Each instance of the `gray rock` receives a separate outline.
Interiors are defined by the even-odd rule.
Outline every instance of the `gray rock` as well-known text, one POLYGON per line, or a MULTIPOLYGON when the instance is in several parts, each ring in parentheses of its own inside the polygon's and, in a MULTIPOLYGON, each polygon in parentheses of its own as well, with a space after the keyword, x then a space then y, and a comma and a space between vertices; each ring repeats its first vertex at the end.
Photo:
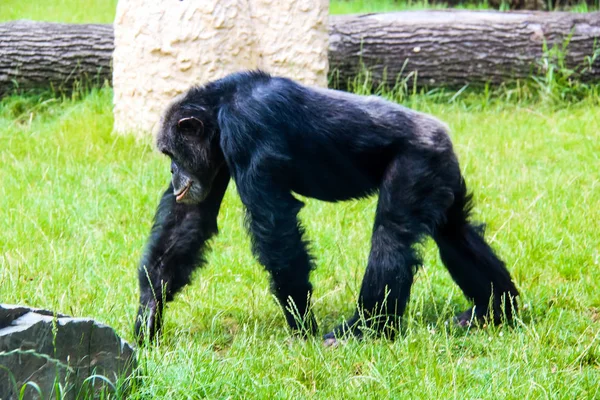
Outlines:
POLYGON ((90 319, 74 318, 44 310, 11 305, 0 305, 0 399, 9 400, 22 398, 27 399, 52 399, 57 398, 72 399, 99 395, 102 391, 123 394, 127 386, 127 379, 135 367, 135 359, 133 348, 116 334, 112 328, 90 319))

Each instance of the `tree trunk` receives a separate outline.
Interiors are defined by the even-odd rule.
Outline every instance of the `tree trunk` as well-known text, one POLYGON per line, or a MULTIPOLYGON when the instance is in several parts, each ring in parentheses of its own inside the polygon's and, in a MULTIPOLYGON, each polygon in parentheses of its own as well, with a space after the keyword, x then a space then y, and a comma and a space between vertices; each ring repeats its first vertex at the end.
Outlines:
POLYGON ((114 48, 113 30, 112 25, 100 24, 64 24, 28 21, 14 21, 0 24, 0 95, 16 87, 22 89, 40 88, 71 89, 75 82, 83 84, 101 84, 106 80, 111 81, 111 59, 114 48))
MULTIPOLYGON (((449 11, 424 11, 330 17, 330 40, 329 57, 330 67, 341 87, 366 69, 371 72, 374 83, 385 82, 392 85, 399 79, 417 75, 419 86, 445 86, 456 87, 468 84, 499 83, 514 79, 527 78, 533 73, 544 73, 541 62, 548 53, 544 51, 544 43, 561 49, 568 44, 552 62, 559 62, 563 56, 565 66, 578 71, 572 78, 589 81, 600 80, 600 55, 590 64, 593 53, 600 54, 600 11, 588 14, 525 12, 507 13, 447 10, 449 11)), ((71 88, 74 82, 101 83, 111 79, 111 58, 114 45, 112 25, 81 25, 20 21, 0 24, 0 94, 15 88, 71 88)))
POLYGON ((600 56, 590 65, 590 58, 600 47, 600 12, 584 14, 568 13, 519 12, 510 13, 462 11, 422 11, 335 17, 330 20, 330 48, 329 55, 330 67, 339 77, 341 87, 365 68, 372 73, 374 83, 385 82, 392 85, 399 79, 413 72, 418 78, 418 85, 455 87, 469 84, 498 83, 513 79, 527 78, 533 73, 544 73, 540 61, 553 52, 544 51, 545 44, 550 48, 555 45, 561 49, 551 61, 558 63, 564 57, 565 66, 579 71, 573 78, 588 80, 600 80, 600 56))

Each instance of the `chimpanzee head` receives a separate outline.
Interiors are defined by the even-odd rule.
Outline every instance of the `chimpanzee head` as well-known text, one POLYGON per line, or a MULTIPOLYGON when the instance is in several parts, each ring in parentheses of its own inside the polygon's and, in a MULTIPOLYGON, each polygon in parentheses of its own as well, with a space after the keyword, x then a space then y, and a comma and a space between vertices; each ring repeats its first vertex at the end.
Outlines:
POLYGON ((157 137, 157 146, 160 151, 171 158, 172 186, 177 203, 196 204, 204 201, 210 192, 213 181, 218 171, 224 164, 224 157, 219 144, 219 132, 216 115, 211 107, 203 103, 200 97, 192 90, 173 102, 167 109, 163 115, 157 137))

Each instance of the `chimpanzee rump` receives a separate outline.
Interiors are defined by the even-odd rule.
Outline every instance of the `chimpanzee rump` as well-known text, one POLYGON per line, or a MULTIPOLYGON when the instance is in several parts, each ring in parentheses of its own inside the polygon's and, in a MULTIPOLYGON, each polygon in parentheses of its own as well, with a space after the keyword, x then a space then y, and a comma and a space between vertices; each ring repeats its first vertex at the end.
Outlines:
POLYGON ((413 279, 420 260, 413 246, 426 235, 432 236, 439 248, 441 258, 454 280, 475 306, 456 317, 458 325, 467 325, 472 319, 499 322, 502 316, 511 318, 516 309, 514 299, 518 292, 504 264, 485 241, 482 230, 470 222, 471 201, 445 126, 434 118, 373 96, 365 97, 332 90, 313 88, 257 71, 234 74, 190 90, 172 103, 164 114, 157 140, 158 149, 171 158, 172 182, 160 201, 148 245, 139 269, 140 305, 135 329, 138 340, 154 337, 160 328, 164 304, 188 283, 193 270, 204 263, 202 256, 207 242, 217 231, 217 216, 229 179, 233 178, 247 213, 247 223, 256 256, 270 274, 273 292, 283 307, 288 324, 293 330, 316 333, 317 327, 309 306, 312 287, 308 277, 313 265, 297 215, 303 204, 292 193, 331 202, 379 194, 368 262, 358 301, 359 308, 350 319, 324 336, 327 340, 346 333, 360 337, 364 331, 359 318, 364 317, 369 328, 381 331, 404 313, 413 279))

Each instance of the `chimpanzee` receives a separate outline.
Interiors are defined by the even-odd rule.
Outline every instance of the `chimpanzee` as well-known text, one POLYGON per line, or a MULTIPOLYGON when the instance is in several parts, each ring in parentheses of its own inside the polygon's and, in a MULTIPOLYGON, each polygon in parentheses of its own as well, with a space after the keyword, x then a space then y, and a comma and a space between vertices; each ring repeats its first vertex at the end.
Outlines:
POLYGON ((230 178, 234 180, 243 205, 255 255, 271 276, 272 291, 282 306, 289 326, 299 333, 316 333, 317 326, 310 310, 311 285, 309 275, 313 265, 297 215, 303 204, 294 194, 331 202, 361 198, 379 193, 368 262, 354 316, 324 336, 330 342, 340 335, 362 336, 366 328, 381 333, 403 314, 409 297, 413 277, 421 261, 413 246, 426 235, 432 236, 438 247, 443 263, 464 293, 476 305, 454 318, 457 324, 464 326, 476 321, 500 322, 503 317, 510 319, 516 310, 515 298, 518 292, 504 264, 485 241, 482 228, 470 222, 471 201, 445 125, 432 117, 373 96, 361 96, 339 91, 305 86, 286 78, 272 76, 259 70, 232 74, 199 87, 194 87, 173 102, 163 115, 157 139, 157 148, 171 159, 172 180, 159 205, 147 247, 139 268, 140 305, 135 328, 137 339, 153 338, 160 329, 164 305, 189 282, 192 271, 204 262, 202 255, 210 238, 217 233, 217 215, 230 178))

